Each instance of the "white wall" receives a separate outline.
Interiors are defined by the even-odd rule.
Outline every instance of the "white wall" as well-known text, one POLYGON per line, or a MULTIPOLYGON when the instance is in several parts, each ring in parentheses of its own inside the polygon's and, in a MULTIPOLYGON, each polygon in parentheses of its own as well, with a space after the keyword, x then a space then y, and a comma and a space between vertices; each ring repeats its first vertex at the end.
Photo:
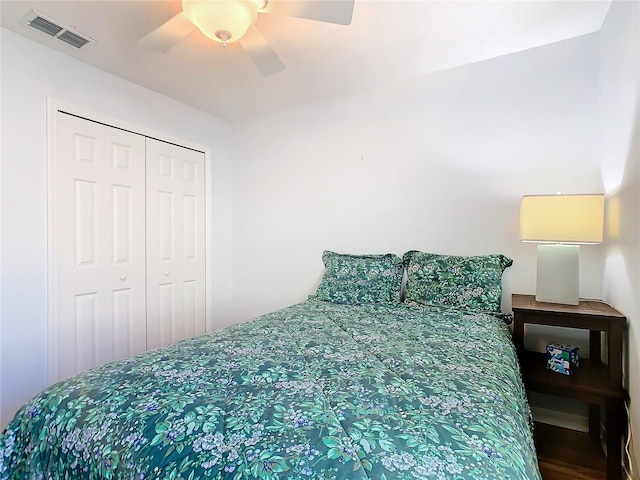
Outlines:
MULTIPOLYGON (((234 159, 234 260, 235 310, 238 321, 303 300, 315 290, 323 269, 321 254, 324 249, 355 253, 394 252, 401 255, 409 249, 468 255, 501 252, 513 258, 515 264, 504 273, 507 300, 512 292, 533 293, 535 289, 535 245, 519 243, 519 202, 522 194, 602 192, 597 121, 597 36, 593 34, 427 76, 388 89, 337 98, 236 125, 234 159)), ((581 254, 581 296, 601 297, 601 246, 585 246, 581 254)))
POLYGON ((640 471, 640 337, 640 3, 615 1, 612 6, 600 32, 601 130, 603 134, 602 173, 607 194, 607 240, 605 254, 604 282, 605 298, 627 316, 629 322, 625 383, 630 396, 630 414, 636 477, 640 471))
POLYGON ((213 197, 208 214, 216 218, 213 238, 214 254, 211 262, 215 295, 213 310, 214 324, 230 316, 232 298, 231 277, 231 176, 229 157, 229 125, 225 122, 94 68, 2 29, 1 63, 2 123, 2 173, 1 196, 2 257, 0 339, 1 366, 0 391, 1 414, 0 425, 4 426, 22 403, 46 386, 47 299, 46 294, 47 263, 46 100, 50 97, 175 138, 183 139, 211 148, 213 164, 213 197))

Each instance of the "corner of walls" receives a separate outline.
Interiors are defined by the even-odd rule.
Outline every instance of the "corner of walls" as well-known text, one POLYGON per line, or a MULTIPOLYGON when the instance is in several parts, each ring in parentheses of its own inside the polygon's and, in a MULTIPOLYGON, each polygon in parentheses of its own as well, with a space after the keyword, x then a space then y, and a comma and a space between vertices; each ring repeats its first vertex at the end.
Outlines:
POLYGON ((225 134, 226 143, 222 152, 220 149, 212 154, 214 160, 211 172, 212 206, 210 217, 213 243, 213 249, 211 261, 213 264, 211 281, 213 286, 213 308, 211 325, 208 325, 208 329, 215 330, 228 326, 234 319, 233 284, 232 280, 233 270, 233 222, 232 201, 233 179, 233 148, 229 138, 233 136, 233 129, 231 124, 225 134))
POLYGON ((640 2, 613 1, 599 34, 599 49, 600 116, 601 120, 602 144, 601 172, 607 198, 605 214, 606 220, 603 277, 603 297, 627 317, 628 325, 626 346, 625 385, 629 394, 629 431, 633 441, 627 459, 636 475, 640 472, 640 302, 638 295, 640 289, 640 2))

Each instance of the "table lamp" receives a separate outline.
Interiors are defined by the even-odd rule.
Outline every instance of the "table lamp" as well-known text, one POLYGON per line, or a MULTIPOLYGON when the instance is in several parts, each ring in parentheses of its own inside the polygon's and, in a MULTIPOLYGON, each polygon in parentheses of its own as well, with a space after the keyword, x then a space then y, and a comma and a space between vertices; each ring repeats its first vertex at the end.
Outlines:
POLYGON ((603 241, 604 205, 604 194, 558 195, 527 195, 522 198, 520 212, 520 240, 528 242, 538 242, 543 244, 537 246, 537 267, 536 300, 542 302, 575 305, 579 305, 579 244, 599 243, 603 241))

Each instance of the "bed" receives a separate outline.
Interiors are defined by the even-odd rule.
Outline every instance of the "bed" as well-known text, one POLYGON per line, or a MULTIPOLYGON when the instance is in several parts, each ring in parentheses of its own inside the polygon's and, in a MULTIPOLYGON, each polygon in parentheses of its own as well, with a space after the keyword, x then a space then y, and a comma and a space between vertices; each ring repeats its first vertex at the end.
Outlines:
POLYGON ((449 305, 421 303, 426 291, 410 287, 411 277, 433 275, 393 256, 371 256, 385 268, 361 267, 363 255, 342 264, 344 257, 325 252, 326 272, 316 294, 303 302, 237 325, 94 369, 52 386, 25 404, 0 436, 0 479, 248 479, 514 479, 541 480, 532 439, 530 413, 508 327, 499 316, 449 305), (404 302, 397 301, 396 283, 405 271, 409 274, 404 302), (371 289, 376 280, 393 283, 392 291, 371 289), (331 258, 338 258, 338 265, 331 274, 331 258))

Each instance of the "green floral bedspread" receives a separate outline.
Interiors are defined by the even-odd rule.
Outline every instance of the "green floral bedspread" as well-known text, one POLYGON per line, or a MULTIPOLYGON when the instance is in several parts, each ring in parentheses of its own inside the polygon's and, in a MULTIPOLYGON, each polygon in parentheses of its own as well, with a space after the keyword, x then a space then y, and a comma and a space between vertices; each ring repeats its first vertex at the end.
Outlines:
POLYGON ((237 479, 250 478, 273 479, 540 479, 530 428, 530 415, 508 329, 500 320, 486 315, 475 316, 453 311, 397 305, 346 306, 310 300, 248 322, 95 369, 52 386, 24 405, 0 436, 0 479, 237 479))

